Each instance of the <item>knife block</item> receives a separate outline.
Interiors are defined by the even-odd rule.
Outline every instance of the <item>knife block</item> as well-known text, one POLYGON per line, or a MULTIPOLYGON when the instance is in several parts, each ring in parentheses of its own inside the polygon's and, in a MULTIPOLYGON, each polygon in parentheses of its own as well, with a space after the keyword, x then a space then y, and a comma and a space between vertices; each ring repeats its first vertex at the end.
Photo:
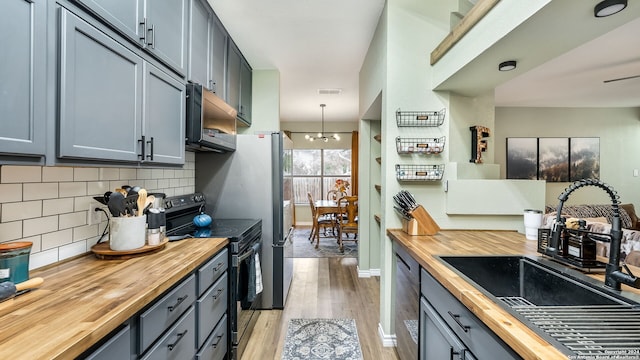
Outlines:
POLYGON ((410 235, 433 235, 437 234, 440 230, 438 224, 434 221, 426 210, 421 206, 423 205, 418 205, 415 209, 410 211, 409 214, 414 218, 410 220, 403 220, 403 231, 410 235))

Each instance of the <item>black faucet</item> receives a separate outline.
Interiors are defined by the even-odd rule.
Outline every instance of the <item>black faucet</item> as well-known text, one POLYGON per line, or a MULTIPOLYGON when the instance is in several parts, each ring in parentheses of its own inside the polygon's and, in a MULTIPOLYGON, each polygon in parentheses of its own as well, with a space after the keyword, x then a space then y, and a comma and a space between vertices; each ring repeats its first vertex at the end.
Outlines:
POLYGON ((622 234, 619 206, 619 197, 614 189, 610 186, 596 179, 582 179, 571 184, 558 198, 560 201, 557 208, 556 220, 553 227, 549 246, 545 249, 545 254, 558 259, 558 247, 560 243, 560 237, 566 226, 561 219, 561 214, 563 205, 571 193, 579 188, 586 186, 595 186, 605 191, 610 197, 612 202, 613 216, 611 231, 611 238, 609 254, 609 261, 606 266, 605 277, 605 285, 615 290, 621 290, 621 284, 629 285, 635 288, 640 288, 640 278, 633 275, 625 263, 622 264, 626 272, 623 272, 619 263, 620 259, 620 254, 622 234))

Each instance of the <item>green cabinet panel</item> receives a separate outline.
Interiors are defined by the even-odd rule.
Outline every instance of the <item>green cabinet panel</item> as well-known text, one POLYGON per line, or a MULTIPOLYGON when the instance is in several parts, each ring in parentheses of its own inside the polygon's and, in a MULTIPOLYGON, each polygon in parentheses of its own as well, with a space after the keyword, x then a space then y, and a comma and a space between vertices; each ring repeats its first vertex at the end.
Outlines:
POLYGON ((0 153, 33 156, 45 156, 46 134, 46 61, 45 56, 46 44, 46 2, 42 1, 9 0, 3 1, 0 16, 0 83, 0 118, 3 119, 0 128, 0 153))

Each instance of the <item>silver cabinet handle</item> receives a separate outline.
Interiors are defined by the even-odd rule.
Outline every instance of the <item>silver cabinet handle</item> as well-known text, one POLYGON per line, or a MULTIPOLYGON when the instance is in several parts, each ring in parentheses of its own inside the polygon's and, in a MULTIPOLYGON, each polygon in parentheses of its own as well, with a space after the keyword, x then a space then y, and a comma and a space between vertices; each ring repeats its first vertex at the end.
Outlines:
MULTIPOLYGON (((153 161, 154 151, 154 138, 152 137, 150 137, 150 141, 145 142, 150 145, 150 150, 149 154, 146 155, 146 158, 149 158, 149 160, 153 161)), ((143 136, 143 140, 144 142, 144 138, 143 136)))
POLYGON ((143 135, 138 141, 141 145, 141 153, 138 154, 138 156, 140 159, 144 160, 145 156, 145 147, 146 143, 145 140, 145 136, 143 135))
POLYGON ((154 24, 146 31, 151 32, 151 41, 147 42, 148 45, 150 45, 152 49, 155 49, 155 26, 154 24))

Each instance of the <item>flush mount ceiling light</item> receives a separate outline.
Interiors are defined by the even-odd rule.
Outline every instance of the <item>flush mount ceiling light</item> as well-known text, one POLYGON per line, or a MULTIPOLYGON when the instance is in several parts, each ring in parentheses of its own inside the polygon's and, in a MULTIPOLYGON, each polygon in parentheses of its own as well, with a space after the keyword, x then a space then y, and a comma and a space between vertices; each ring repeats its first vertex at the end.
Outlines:
POLYGON ((499 71, 510 71, 515 69, 517 64, 518 63, 514 60, 508 60, 510 61, 505 61, 499 64, 499 68, 498 66, 499 71))
POLYGON ((325 136, 324 131, 324 109, 326 106, 326 104, 320 104, 320 106, 322 110, 322 115, 321 120, 322 124, 321 131, 315 136, 305 135, 305 139, 306 139, 310 141, 314 141, 319 140, 319 141, 328 142, 329 139, 332 139, 338 141, 340 140, 340 137, 336 134, 331 135, 329 136, 325 136))
POLYGON ((594 17, 604 17, 612 15, 617 13, 621 11, 626 8, 627 4, 627 0, 604 0, 597 4, 594 9, 594 17))

